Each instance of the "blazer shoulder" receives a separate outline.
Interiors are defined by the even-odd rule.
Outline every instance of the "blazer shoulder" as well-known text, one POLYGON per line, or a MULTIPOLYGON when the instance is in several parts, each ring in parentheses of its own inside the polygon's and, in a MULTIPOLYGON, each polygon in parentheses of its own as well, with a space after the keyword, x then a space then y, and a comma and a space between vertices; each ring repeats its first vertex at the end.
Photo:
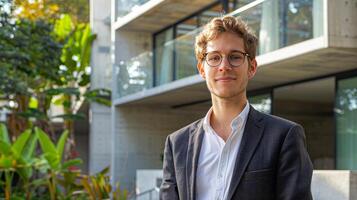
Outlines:
POLYGON ((172 142, 173 141, 180 140, 180 139, 187 138, 191 132, 197 130, 200 126, 203 119, 199 119, 191 123, 172 133, 168 136, 172 142))

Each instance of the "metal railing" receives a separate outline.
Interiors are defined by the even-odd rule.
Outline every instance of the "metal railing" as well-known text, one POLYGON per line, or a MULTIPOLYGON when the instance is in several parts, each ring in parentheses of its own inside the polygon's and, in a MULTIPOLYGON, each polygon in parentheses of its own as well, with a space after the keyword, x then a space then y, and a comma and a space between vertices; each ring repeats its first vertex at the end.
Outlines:
POLYGON ((159 189, 158 187, 154 187, 154 188, 144 191, 128 199, 131 200, 158 200, 159 198, 159 189))

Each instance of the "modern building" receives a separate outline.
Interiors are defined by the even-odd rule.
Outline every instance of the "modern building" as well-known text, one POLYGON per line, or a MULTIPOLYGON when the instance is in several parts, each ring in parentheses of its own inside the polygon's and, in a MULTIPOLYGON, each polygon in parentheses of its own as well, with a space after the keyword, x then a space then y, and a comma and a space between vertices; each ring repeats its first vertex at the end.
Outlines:
POLYGON ((108 69, 112 76, 113 105, 111 111, 106 110, 106 119, 92 111, 90 169, 96 169, 104 163, 111 164, 113 181, 118 181, 130 191, 134 191, 136 180, 136 171, 142 169, 161 169, 164 144, 167 135, 197 119, 204 117, 210 106, 210 97, 204 81, 197 73, 194 51, 194 39, 201 27, 213 17, 227 15, 239 16, 248 22, 259 38, 258 58, 258 72, 248 86, 249 101, 258 110, 287 118, 303 125, 305 129, 308 150, 316 170, 357 170, 357 83, 357 0, 239 0, 114 0, 98 1, 92 0, 92 12, 99 16, 98 23, 105 24, 105 17, 111 13, 110 25, 94 25, 94 31, 106 44, 93 50, 94 54, 106 52, 106 56, 94 58, 94 77, 102 76, 101 84, 111 79, 103 72, 108 69), (106 68, 112 65, 112 70, 106 68))

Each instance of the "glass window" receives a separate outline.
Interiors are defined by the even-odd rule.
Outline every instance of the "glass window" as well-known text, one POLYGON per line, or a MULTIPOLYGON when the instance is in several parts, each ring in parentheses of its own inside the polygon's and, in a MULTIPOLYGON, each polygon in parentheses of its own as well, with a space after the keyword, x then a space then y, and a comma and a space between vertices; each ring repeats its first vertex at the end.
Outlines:
POLYGON ((167 83, 172 81, 173 79, 173 48, 174 44, 173 37, 173 28, 171 28, 158 34, 155 38, 155 85, 159 85, 167 83))
POLYGON ((223 16, 224 12, 223 9, 222 4, 218 4, 214 6, 205 11, 198 15, 199 17, 199 26, 202 26, 208 23, 212 18, 217 17, 223 16))
POLYGON ((230 12, 232 12, 241 7, 254 1, 255 0, 228 0, 229 13, 230 12))
POLYGON ((152 52, 145 52, 139 55, 127 60, 121 60, 118 65, 116 74, 117 78, 117 88, 118 96, 120 97, 138 92, 152 87, 152 70, 153 72, 152 63, 152 52))
POLYGON ((255 32, 259 39, 259 45, 258 54, 264 54, 286 46, 294 44, 316 37, 323 35, 322 11, 323 5, 323 0, 266 0, 255 6, 236 14, 238 16, 242 17, 255 32))
POLYGON ((281 12, 282 18, 282 28, 281 28, 282 42, 281 46, 285 46, 290 45, 309 39, 313 38, 313 15, 312 11, 313 7, 313 0, 285 0, 283 4, 282 13, 281 12))
POLYGON ((337 169, 350 170, 357 170, 357 158, 356 154, 357 150, 357 90, 357 77, 339 80, 338 83, 336 102, 336 126, 337 134, 336 138, 337 154, 336 158, 337 160, 337 169))
POLYGON ((261 94, 263 95, 258 95, 249 97, 248 100, 250 104, 251 105, 257 110, 264 113, 269 114, 271 113, 271 95, 269 94, 261 94))
POLYGON ((178 79, 193 75, 197 73, 196 66, 196 62, 194 48, 195 37, 197 33, 197 17, 193 17, 177 25, 176 30, 176 34, 177 38, 175 40, 175 63, 176 75, 175 79, 178 79))
POLYGON ((116 17, 121 17, 126 15, 132 11, 136 8, 144 4, 150 0, 116 0, 116 17))

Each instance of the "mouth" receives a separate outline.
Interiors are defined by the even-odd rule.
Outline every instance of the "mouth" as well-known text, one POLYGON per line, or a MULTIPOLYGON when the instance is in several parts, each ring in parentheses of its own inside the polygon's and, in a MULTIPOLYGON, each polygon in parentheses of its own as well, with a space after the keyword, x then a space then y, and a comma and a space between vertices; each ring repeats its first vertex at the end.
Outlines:
POLYGON ((219 77, 214 79, 216 80, 214 81, 226 82, 233 81, 237 79, 234 77, 219 77))

